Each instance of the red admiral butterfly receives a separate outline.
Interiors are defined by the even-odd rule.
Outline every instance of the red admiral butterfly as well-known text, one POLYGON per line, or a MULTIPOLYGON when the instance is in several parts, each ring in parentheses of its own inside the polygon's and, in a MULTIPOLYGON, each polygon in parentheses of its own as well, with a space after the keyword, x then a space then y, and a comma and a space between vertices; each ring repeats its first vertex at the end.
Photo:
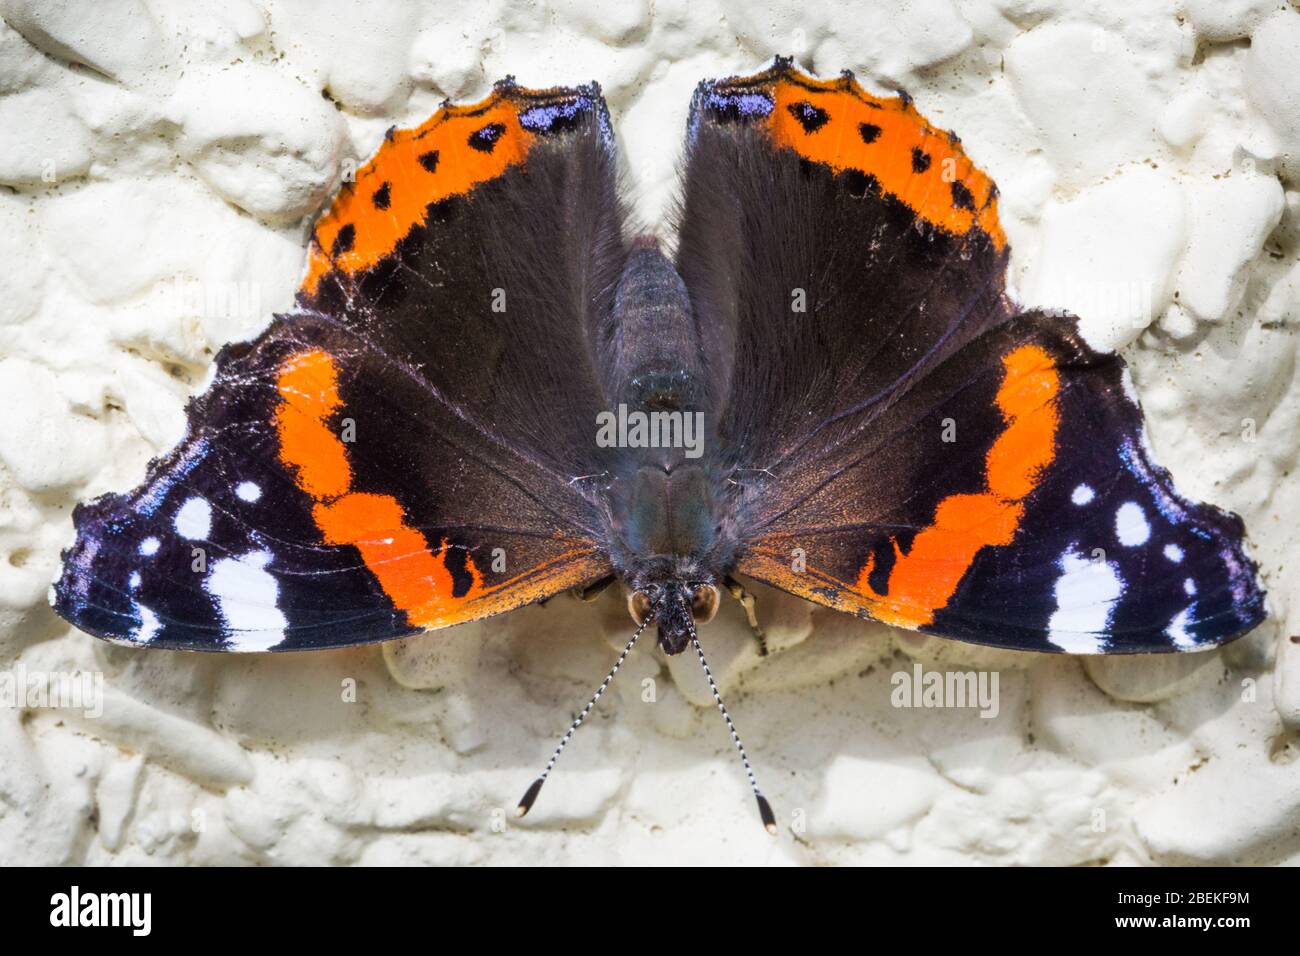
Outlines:
MULTIPOLYGON (((636 630, 619 663, 651 622, 666 653, 703 652, 695 632, 728 590, 752 607, 737 574, 849 613, 954 639, 1026 650, 1090 654, 1200 650, 1245 634, 1265 617, 1264 600, 1237 516, 1183 498, 1151 456, 1122 359, 1088 346, 1069 316, 1020 311, 1003 288, 1008 255, 993 182, 970 162, 955 135, 932 128, 906 95, 878 99, 846 76, 821 82, 780 61, 756 76, 701 83, 691 105, 675 261, 650 240, 626 239, 609 117, 596 85, 533 92, 506 80, 478 105, 444 107, 419 128, 393 132, 316 225, 297 305, 254 340, 223 349, 212 386, 188 407, 189 433, 135 491, 80 505, 53 607, 76 626, 108 640, 158 648, 222 651, 306 650, 380 641, 494 615, 570 589, 624 581, 636 630)), ((596 693, 520 806, 526 811, 596 693)), ((774 818, 749 773, 766 824, 774 818)))

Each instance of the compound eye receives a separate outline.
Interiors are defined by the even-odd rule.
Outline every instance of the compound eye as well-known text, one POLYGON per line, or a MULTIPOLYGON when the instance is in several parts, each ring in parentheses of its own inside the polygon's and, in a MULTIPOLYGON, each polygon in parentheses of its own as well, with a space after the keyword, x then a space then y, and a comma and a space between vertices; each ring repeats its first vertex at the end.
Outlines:
POLYGON ((647 623, 652 605, 651 599, 646 592, 638 590, 631 593, 628 598, 628 609, 634 623, 640 626, 647 623))
POLYGON ((700 624, 708 623, 715 615, 719 606, 720 596, 718 588, 712 585, 705 584, 697 586, 693 589, 691 606, 693 616, 696 622, 700 624))

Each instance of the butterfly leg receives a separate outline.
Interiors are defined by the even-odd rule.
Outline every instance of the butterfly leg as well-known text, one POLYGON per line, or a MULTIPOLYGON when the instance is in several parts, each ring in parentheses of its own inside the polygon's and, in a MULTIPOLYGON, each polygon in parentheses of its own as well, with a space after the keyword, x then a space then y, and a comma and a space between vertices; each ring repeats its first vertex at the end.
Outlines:
POLYGON ((724 586, 729 594, 739 602, 745 612, 747 620, 758 646, 760 656, 767 656, 766 636, 757 619, 755 599, 743 586, 739 581, 729 575, 724 580, 724 586))

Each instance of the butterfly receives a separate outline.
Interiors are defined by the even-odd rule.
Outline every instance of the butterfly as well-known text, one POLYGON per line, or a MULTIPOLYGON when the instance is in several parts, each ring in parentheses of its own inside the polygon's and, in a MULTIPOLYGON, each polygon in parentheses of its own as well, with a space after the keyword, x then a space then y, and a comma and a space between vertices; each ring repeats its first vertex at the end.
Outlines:
MULTIPOLYGON (((135 490, 82 504, 51 603, 60 615, 86 632, 130 646, 207 651, 303 651, 380 641, 484 618, 570 591, 625 584, 635 633, 520 805, 526 813, 567 743, 649 624, 667 655, 692 650, 709 672, 697 631, 728 593, 741 600, 762 636, 746 577, 849 614, 958 640, 1021 650, 1086 654, 1192 651, 1242 636, 1265 617, 1264 597, 1239 517, 1183 497, 1151 455, 1136 394, 1122 358, 1088 344, 1071 315, 1021 310, 1004 286, 1009 253, 994 183, 970 161, 957 137, 926 122, 907 95, 876 97, 848 75, 822 81, 780 59, 761 73, 700 83, 690 106, 674 255, 630 229, 619 195, 614 134, 598 86, 528 90, 507 79, 476 105, 445 105, 420 127, 391 132, 315 225, 297 304, 254 339, 222 349, 211 386, 188 405, 188 433, 135 490)), ((776 824, 710 674, 710 682, 769 830, 776 824)))

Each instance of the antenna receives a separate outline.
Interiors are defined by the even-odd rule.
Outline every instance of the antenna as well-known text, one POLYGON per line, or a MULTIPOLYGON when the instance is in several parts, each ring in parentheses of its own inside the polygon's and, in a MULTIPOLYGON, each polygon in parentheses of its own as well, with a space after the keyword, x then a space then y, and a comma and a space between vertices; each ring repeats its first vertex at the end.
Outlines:
POLYGON ((568 743, 593 709, 616 675, 646 627, 654 619, 657 603, 649 609, 645 618, 636 630, 609 672, 587 704, 574 720, 558 744, 540 776, 532 783, 520 801, 516 809, 516 817, 522 817, 528 813, 538 796, 543 785, 568 743))
POLYGON ((732 720, 725 706, 705 657, 695 629, 693 617, 687 617, 690 624, 691 641, 705 674, 708 684, 718 708, 726 724, 732 740, 739 754, 746 775, 757 802, 762 822, 768 833, 775 835, 777 831, 775 816, 769 803, 761 791, 743 745, 732 720))

